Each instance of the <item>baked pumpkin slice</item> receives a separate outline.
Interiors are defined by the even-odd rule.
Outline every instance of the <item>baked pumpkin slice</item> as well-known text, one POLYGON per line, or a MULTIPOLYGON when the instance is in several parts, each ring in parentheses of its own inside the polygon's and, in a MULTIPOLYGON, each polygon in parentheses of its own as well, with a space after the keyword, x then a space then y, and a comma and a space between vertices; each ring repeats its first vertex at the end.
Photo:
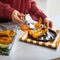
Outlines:
POLYGON ((46 27, 42 27, 41 25, 41 27, 35 30, 29 30, 28 33, 30 35, 34 38, 37 38, 45 34, 48 30, 46 27))
POLYGON ((35 28, 39 27, 42 23, 42 18, 38 19, 36 24, 33 24, 35 28))
POLYGON ((11 37, 15 35, 15 32, 12 30, 5 30, 0 32, 0 36, 7 36, 11 37))
MULTIPOLYGON (((30 27, 28 24, 27 26, 23 23, 20 24, 20 29, 23 31, 29 31, 30 27)), ((39 27, 42 23, 42 18, 39 18, 39 21, 38 19, 36 24, 34 24, 32 25, 36 28, 39 27)))
POLYGON ((8 44, 12 43, 12 39, 13 41, 12 37, 1 37, 0 39, 0 43, 3 44, 8 44))

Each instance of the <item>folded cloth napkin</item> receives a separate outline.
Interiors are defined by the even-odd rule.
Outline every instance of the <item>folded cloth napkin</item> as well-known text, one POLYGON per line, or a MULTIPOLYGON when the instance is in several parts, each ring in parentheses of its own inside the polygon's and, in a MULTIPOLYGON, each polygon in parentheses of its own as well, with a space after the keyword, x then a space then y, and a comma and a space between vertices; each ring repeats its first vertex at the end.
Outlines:
MULTIPOLYGON (((20 41, 27 42, 29 43, 38 45, 51 48, 56 49, 58 48, 60 41, 60 34, 57 34, 57 36, 55 40, 52 40, 48 42, 37 41, 32 39, 28 37, 28 32, 26 32, 20 36, 20 41)), ((57 31, 58 33, 60 32, 58 31, 57 31)))

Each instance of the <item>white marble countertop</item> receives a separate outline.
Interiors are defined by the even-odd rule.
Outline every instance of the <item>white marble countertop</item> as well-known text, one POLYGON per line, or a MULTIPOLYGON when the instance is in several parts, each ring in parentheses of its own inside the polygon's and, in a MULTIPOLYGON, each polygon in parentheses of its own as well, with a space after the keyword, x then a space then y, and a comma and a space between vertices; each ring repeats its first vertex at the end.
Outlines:
MULTIPOLYGON (((28 44, 28 43, 24 43, 24 42, 19 41, 19 38, 21 36, 21 34, 23 34, 23 32, 21 30, 17 30, 17 34, 15 38, 15 41, 11 51, 10 51, 10 55, 9 56, 2 56, 0 55, 0 60, 49 60, 54 58, 60 57, 60 45, 57 50, 53 50, 54 49, 46 48, 47 47, 37 46, 38 45, 28 44)), ((53 29, 60 29, 59 26, 60 26, 60 24, 59 24, 60 22, 59 22, 60 20, 59 19, 60 19, 60 17, 59 18, 58 17, 52 17, 51 19, 53 19, 54 24, 55 25, 53 29), (58 19, 57 18, 58 18, 58 19)))

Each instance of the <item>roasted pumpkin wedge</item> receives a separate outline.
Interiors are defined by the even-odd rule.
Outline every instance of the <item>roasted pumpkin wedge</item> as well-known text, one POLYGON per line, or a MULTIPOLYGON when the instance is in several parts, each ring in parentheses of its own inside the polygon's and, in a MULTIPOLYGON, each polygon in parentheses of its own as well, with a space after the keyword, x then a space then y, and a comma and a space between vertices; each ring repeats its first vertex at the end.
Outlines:
POLYGON ((36 24, 34 24, 34 27, 39 27, 42 23, 42 19, 41 17, 39 20, 38 19, 36 24))
MULTIPOLYGON (((28 31, 30 29, 29 25, 27 26, 23 23, 20 24, 20 29, 23 31, 28 31)), ((33 25, 35 28, 40 26, 42 23, 42 19, 40 17, 39 21, 38 19, 36 24, 33 24, 33 25)))
POLYGON ((4 30, 6 31, 1 31, 0 34, 0 36, 10 36, 11 37, 15 35, 15 32, 11 30, 4 30))
POLYGON ((41 25, 41 27, 35 30, 30 30, 28 31, 29 35, 30 35, 34 38, 37 38, 45 34, 48 30, 46 27, 42 27, 41 25))
POLYGON ((42 30, 41 31, 36 33, 32 35, 34 38, 37 38, 43 35, 47 32, 48 29, 44 28, 46 29, 42 30))
POLYGON ((12 38, 10 37, 1 37, 0 39, 0 43, 5 44, 10 44, 12 42, 12 38))
POLYGON ((22 31, 26 31, 29 30, 29 27, 24 25, 23 22, 21 25, 20 23, 20 28, 22 31))

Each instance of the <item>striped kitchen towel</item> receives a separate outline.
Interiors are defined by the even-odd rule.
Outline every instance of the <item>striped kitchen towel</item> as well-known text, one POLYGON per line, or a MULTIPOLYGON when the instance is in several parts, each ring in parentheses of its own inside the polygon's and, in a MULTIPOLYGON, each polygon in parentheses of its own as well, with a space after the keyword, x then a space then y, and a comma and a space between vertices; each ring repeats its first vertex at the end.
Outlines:
POLYGON ((58 48, 60 41, 60 34, 57 34, 57 36, 55 40, 52 40, 48 42, 37 41, 32 39, 28 37, 28 32, 26 32, 22 35, 21 35, 19 40, 24 42, 28 42, 29 43, 38 45, 51 48, 56 49, 58 48))

